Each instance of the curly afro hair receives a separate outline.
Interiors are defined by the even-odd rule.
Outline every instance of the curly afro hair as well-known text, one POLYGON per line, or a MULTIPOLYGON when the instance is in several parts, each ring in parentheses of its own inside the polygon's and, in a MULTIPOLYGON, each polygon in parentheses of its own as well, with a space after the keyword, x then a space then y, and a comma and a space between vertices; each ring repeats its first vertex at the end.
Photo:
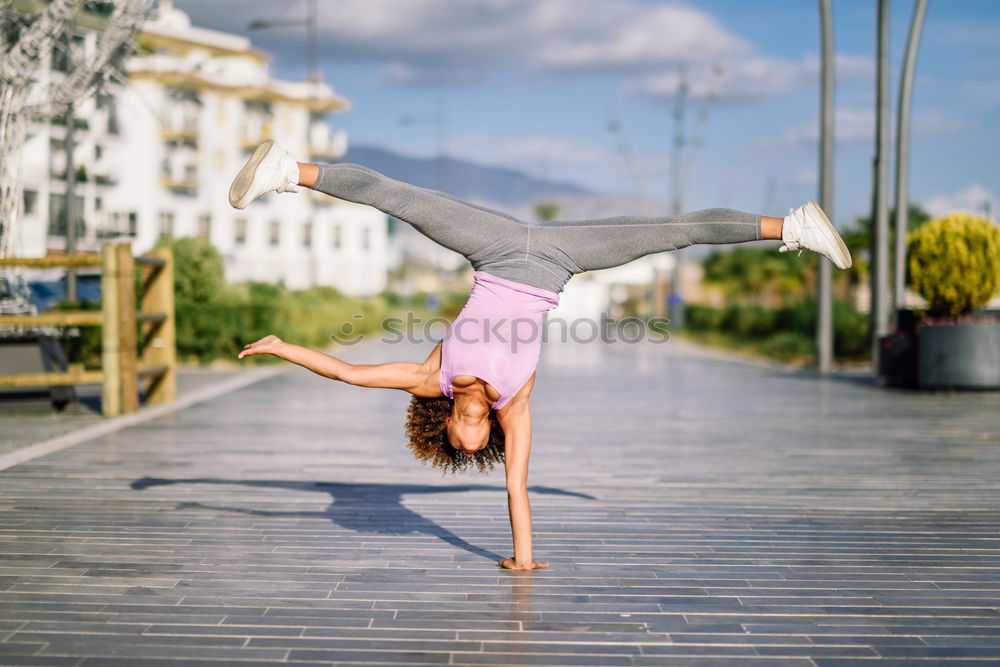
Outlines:
POLYGON ((425 398, 413 396, 407 410, 405 429, 409 447, 417 459, 441 469, 443 474, 449 472, 453 474, 475 467, 482 473, 488 473, 495 464, 504 461, 504 434, 493 410, 489 412, 490 430, 489 439, 486 446, 471 456, 461 453, 450 444, 447 434, 445 420, 452 412, 453 399, 445 397, 425 398))

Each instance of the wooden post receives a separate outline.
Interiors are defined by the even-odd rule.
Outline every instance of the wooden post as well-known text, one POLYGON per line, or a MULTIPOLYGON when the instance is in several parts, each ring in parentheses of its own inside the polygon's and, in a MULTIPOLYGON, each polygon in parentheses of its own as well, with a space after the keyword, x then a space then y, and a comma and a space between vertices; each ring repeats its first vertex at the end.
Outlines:
POLYGON ((103 265, 102 282, 103 325, 102 346, 102 358, 104 374, 102 409, 104 416, 115 416, 138 411, 136 343, 135 276, 130 244, 107 244, 102 250, 103 265))
POLYGON ((115 244, 119 255, 118 263, 119 273, 118 284, 120 303, 121 368, 122 376, 121 384, 123 413, 131 413, 139 410, 138 389, 137 333, 135 283, 135 264, 130 244, 115 244))
POLYGON ((103 320, 102 325, 102 363, 103 375, 102 398, 102 412, 105 417, 112 417, 122 414, 121 397, 120 338, 119 334, 120 322, 120 311, 117 286, 118 266, 118 255, 114 245, 107 244, 102 247, 102 268, 101 283, 103 320))
POLYGON ((146 254, 164 261, 161 267, 154 266, 142 294, 141 311, 148 313, 165 314, 165 319, 161 322, 155 322, 150 325, 155 329, 143 354, 143 365, 166 366, 166 372, 151 379, 146 396, 146 403, 153 404, 174 402, 176 395, 176 355, 174 305, 173 258, 170 248, 158 248, 146 254))

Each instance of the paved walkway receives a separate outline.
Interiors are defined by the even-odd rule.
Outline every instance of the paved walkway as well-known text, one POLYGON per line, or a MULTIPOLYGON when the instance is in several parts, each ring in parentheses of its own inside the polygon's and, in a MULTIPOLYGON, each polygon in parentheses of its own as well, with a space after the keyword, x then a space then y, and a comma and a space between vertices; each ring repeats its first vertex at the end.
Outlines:
MULTIPOLYGON (((78 401, 58 412, 53 410, 46 392, 39 391, 27 398, 0 396, 0 421, 4 425, 0 436, 0 455, 7 454, 32 444, 74 432, 87 427, 108 422, 101 415, 100 400, 101 388, 99 384, 78 385, 75 389, 78 401)), ((245 374, 245 369, 223 369, 188 367, 182 367, 177 370, 177 395, 180 399, 245 374)))
MULTIPOLYGON (((719 359, 675 342, 659 345, 549 345, 536 383, 532 477, 537 556, 552 566, 535 574, 500 571, 493 561, 511 554, 501 474, 447 478, 411 460, 401 438, 403 393, 348 387, 294 370, 202 404, 0 472, 0 664, 115 666, 296 664, 301 665, 745 665, 831 667, 878 664, 982 665, 1000 658, 1000 394, 916 394, 719 359)), ((427 349, 364 346, 349 351, 354 360, 414 358, 427 349)))

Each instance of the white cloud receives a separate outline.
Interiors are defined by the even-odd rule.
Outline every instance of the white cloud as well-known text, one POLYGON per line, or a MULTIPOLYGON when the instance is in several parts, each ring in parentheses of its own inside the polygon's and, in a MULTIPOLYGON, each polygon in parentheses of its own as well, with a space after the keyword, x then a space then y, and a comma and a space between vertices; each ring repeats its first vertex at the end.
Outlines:
MULTIPOLYGON (((800 66, 794 63, 766 58, 756 57, 733 62, 726 65, 702 63, 686 69, 683 76, 687 84, 687 94, 691 97, 702 99, 742 100, 759 98, 785 92, 797 86, 802 80, 800 66)), ((629 87, 629 92, 653 98, 673 98, 679 89, 682 75, 679 67, 669 71, 647 76, 629 87)))
MULTIPOLYGON (((835 140, 839 143, 870 143, 874 142, 875 124, 875 109, 837 108, 835 112, 835 140)), ((935 110, 915 111, 911 121, 912 139, 916 139, 954 134, 965 130, 968 126, 965 120, 950 112, 935 110)), ((789 145, 815 145, 819 140, 819 124, 818 119, 814 122, 797 125, 787 128, 783 135, 784 142, 789 145)), ((896 121, 894 114, 890 119, 890 133, 891 143, 895 143, 896 121)))
POLYGON ((655 67, 682 62, 710 62, 748 53, 752 48, 749 43, 727 31, 705 12, 689 7, 669 5, 647 6, 628 1, 612 3, 599 0, 552 0, 539 2, 535 5, 552 19, 550 25, 556 29, 546 36, 550 38, 536 55, 535 64, 541 68, 565 71, 655 67))
MULTIPOLYGON (((383 67, 382 81, 394 84, 450 83, 467 84, 485 80, 493 70, 519 70, 529 75, 605 74, 641 76, 685 62, 693 65, 735 61, 748 56, 751 62, 733 68, 765 68, 769 62, 780 68, 783 62, 753 60, 753 45, 721 25, 709 12, 681 4, 653 4, 632 0, 337 0, 335 12, 320 15, 320 49, 323 60, 372 64, 383 67)), ((175 5, 191 14, 195 24, 242 33, 250 19, 287 20, 306 15, 304 0, 280 4, 239 0, 175 0, 175 5)), ((302 28, 253 32, 252 37, 285 58, 302 58, 302 28)))
POLYGON ((914 112, 914 117, 912 121, 912 131, 915 138, 956 134, 968 129, 969 125, 966 120, 956 115, 954 111, 927 110, 914 112))
MULTIPOLYGON (((872 141, 874 136, 874 109, 865 110, 846 108, 837 108, 834 113, 835 137, 836 142, 845 142, 872 141)), ((819 124, 818 119, 814 122, 802 124, 787 128, 783 135, 783 141, 790 145, 815 145, 819 140, 819 124)))
POLYGON ((792 174, 789 180, 793 184, 797 186, 816 186, 818 182, 818 171, 814 168, 802 168, 792 174))
POLYGON ((979 184, 972 184, 956 193, 935 195, 923 203, 923 207, 933 216, 939 216, 954 211, 969 211, 978 215, 988 215, 995 218, 998 212, 998 198, 979 184))
POLYGON ((525 137, 513 142, 507 143, 495 148, 493 152, 494 158, 502 162, 510 164, 597 165, 605 163, 607 159, 607 153, 590 147, 581 146, 572 142, 561 140, 548 136, 538 136, 536 137, 525 137))
MULTIPOLYGON (((719 59, 695 64, 686 73, 689 96, 702 99, 709 98, 724 101, 743 102, 803 90, 816 94, 820 67, 818 57, 808 53, 797 61, 783 60, 761 56, 719 59)), ((677 92, 681 74, 678 67, 668 71, 646 76, 629 87, 630 92, 655 98, 672 98, 677 92)), ((835 58, 835 71, 841 82, 855 80, 869 75, 872 69, 869 59, 847 54, 838 54, 835 58)))

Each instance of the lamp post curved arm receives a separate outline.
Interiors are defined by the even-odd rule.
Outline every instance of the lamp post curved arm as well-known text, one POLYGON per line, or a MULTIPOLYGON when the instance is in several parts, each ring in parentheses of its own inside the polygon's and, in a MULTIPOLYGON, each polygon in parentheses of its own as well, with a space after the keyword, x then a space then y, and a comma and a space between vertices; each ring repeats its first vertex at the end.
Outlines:
POLYGON ((914 74, 924 18, 926 13, 927 0, 917 0, 914 8, 907 42, 906 53, 901 76, 897 116, 896 159, 895 199, 895 237, 894 306, 897 311, 904 306, 905 286, 906 238, 908 230, 909 207, 908 194, 910 116, 914 74))

